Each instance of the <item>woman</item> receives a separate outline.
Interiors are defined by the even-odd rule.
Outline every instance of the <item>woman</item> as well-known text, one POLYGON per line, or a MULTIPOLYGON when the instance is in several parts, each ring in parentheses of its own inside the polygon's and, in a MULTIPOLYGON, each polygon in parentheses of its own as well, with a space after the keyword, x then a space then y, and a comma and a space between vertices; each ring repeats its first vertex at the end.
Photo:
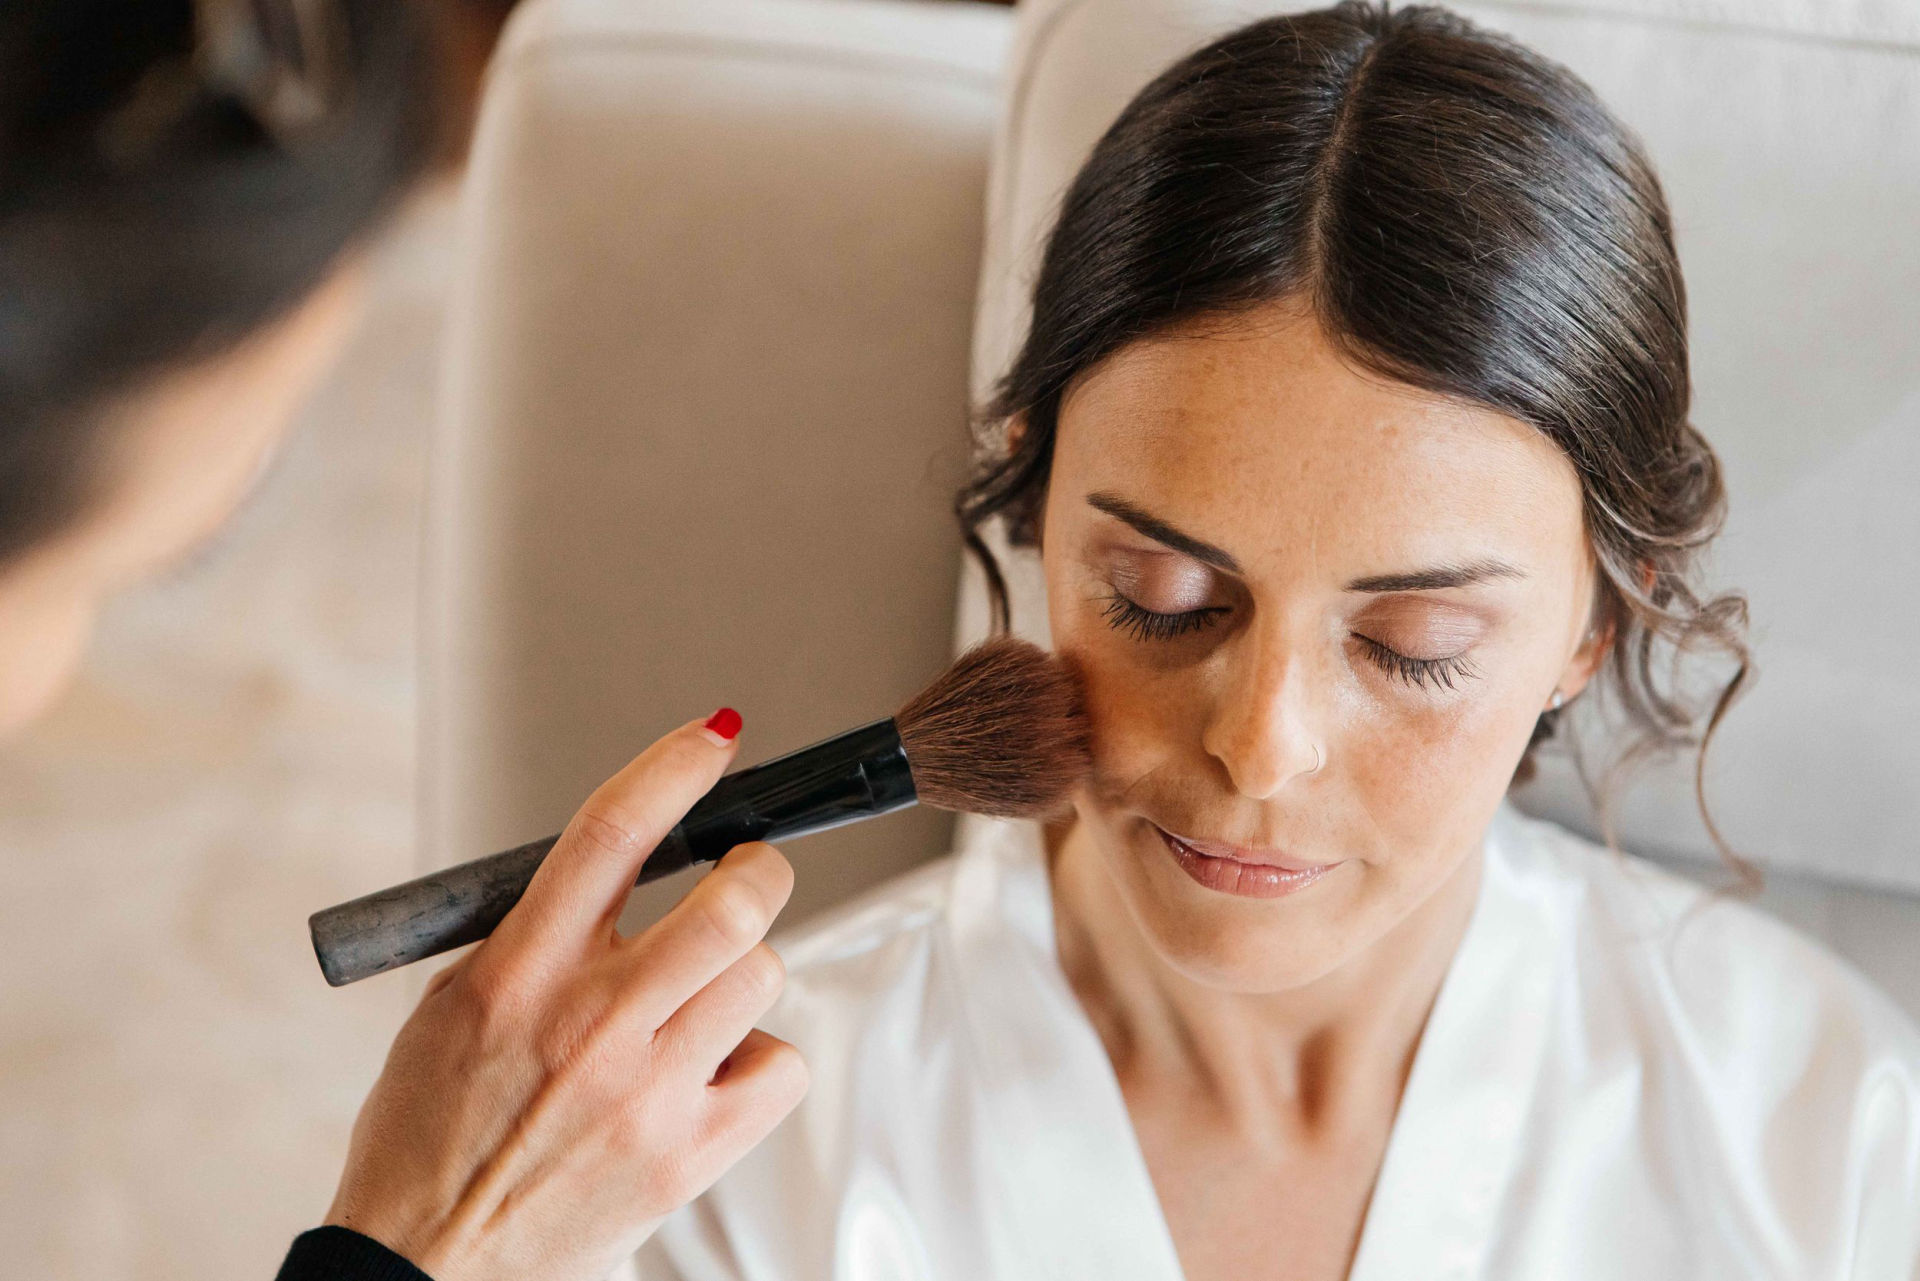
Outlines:
POLYGON ((1058 829, 975 825, 957 855, 783 946, 790 984, 769 1025, 808 1053, 814 1086, 796 1116, 659 1234, 639 1259, 647 1278, 1192 1278, 1911 1278, 1920 1264, 1920 1035, 1887 1001, 1831 956, 1749 909, 1506 809, 1502 798, 1570 699, 1605 692, 1651 748, 1709 736, 1746 670, 1738 598, 1701 598, 1688 582, 1723 507, 1715 455, 1691 425, 1683 288, 1661 189, 1633 139, 1567 71, 1437 10, 1355 4, 1257 23, 1185 58, 1140 93, 1098 144, 1066 195, 1034 289, 1032 325, 993 410, 1007 428, 958 506, 970 534, 997 516, 1012 544, 1038 546, 1053 641, 1084 671, 1095 728, 1096 775, 1058 829), (1696 710, 1662 679, 1673 654, 1724 654, 1737 673, 1696 710))
MULTIPOLYGON (((18 729, 53 698, 74 666, 101 601, 203 540, 240 500, 353 315, 356 246, 419 171, 434 141, 429 47, 416 9, 393 0, 14 0, 0 16, 0 732, 18 729)), ((296 1241, 282 1278, 599 1278, 780 1119, 804 1090, 805 1070, 792 1048, 750 1029, 780 989, 780 963, 760 939, 792 886, 787 863, 769 846, 736 849, 658 927, 623 941, 613 924, 646 852, 732 760, 739 717, 725 711, 668 735, 588 801, 500 932, 432 982, 362 1112, 328 1225, 296 1241)))

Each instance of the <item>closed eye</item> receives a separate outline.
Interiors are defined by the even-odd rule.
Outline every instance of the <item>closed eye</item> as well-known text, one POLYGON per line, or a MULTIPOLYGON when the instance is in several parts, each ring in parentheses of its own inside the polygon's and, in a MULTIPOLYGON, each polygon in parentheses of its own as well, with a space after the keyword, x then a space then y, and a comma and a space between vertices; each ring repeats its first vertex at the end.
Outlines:
POLYGON ((1116 591, 1109 596, 1103 612, 1110 626, 1141 641, 1164 641, 1188 634, 1212 625, 1220 615, 1228 612, 1228 606, 1212 606, 1174 613, 1161 613, 1147 609, 1116 591))
POLYGON ((1353 636, 1368 659, 1392 677, 1415 687, 1454 689, 1460 681, 1478 678, 1479 672, 1463 654, 1434 659, 1421 659, 1409 657, 1366 635, 1356 632, 1353 636))

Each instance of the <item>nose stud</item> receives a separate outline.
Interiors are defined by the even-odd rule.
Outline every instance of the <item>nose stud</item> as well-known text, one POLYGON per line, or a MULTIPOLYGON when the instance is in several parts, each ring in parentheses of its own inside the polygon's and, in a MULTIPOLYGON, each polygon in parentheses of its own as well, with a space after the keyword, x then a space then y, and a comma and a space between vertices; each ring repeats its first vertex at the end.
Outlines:
POLYGON ((1317 744, 1313 745, 1315 753, 1315 763, 1311 770, 1308 771, 1309 774, 1317 774, 1321 768, 1323 761, 1320 750, 1317 744))

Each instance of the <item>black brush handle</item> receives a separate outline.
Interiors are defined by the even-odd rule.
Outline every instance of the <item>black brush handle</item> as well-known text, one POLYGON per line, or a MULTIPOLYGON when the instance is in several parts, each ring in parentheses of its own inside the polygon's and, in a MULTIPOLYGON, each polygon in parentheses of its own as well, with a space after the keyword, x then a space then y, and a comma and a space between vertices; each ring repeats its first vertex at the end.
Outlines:
MULTIPOLYGON (((722 778, 651 853, 635 882, 644 885, 697 863, 715 861, 738 844, 806 835, 912 805, 916 798, 910 769, 894 723, 886 719, 722 778)), ((315 952, 327 983, 337 987, 486 938, 517 903, 559 836, 553 836, 442 870, 315 913, 308 922, 315 952)))

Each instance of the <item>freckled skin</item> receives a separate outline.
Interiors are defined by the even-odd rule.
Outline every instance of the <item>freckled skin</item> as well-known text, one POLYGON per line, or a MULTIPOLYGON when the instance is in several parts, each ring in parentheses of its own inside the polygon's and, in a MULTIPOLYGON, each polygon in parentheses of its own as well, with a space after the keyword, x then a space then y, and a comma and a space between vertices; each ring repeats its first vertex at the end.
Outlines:
POLYGON ((1561 452, 1528 424, 1390 384, 1350 366, 1305 317, 1272 308, 1252 320, 1125 348, 1077 386, 1062 410, 1042 538, 1054 639, 1085 671, 1096 735, 1098 781, 1077 808, 1131 912, 1168 962, 1200 982, 1243 991, 1276 991, 1312 982, 1377 941, 1469 859, 1506 788, 1542 708, 1557 687, 1571 693, 1592 669, 1584 642, 1594 583, 1575 473, 1561 452), (1212 627, 1166 641, 1138 640, 1108 624, 1113 544, 1155 546, 1084 500, 1111 492, 1233 555, 1244 571, 1236 578, 1205 570, 1228 614, 1212 627), (1274 900, 1239 900, 1197 887, 1167 857, 1146 819, 1185 835, 1274 848, 1313 862, 1343 862, 1305 894, 1274 900), (1350 638, 1355 626, 1438 612, 1440 638, 1457 644, 1456 601, 1477 610, 1471 675, 1449 689, 1417 688, 1381 670, 1350 638), (1354 578, 1493 557, 1518 566, 1526 577, 1449 590, 1369 599, 1342 590, 1354 578))
POLYGON ((1041 537, 1053 640, 1084 672, 1094 737, 1095 778, 1052 843, 1055 921, 1062 967, 1107 1049, 1188 1281, 1346 1277, 1424 1022, 1471 913, 1483 833, 1553 692, 1577 693, 1605 653, 1590 627, 1595 582, 1577 477, 1563 454, 1528 424, 1388 383, 1349 364, 1304 314, 1277 305, 1232 321, 1138 343, 1115 354, 1074 387, 1061 411, 1041 537), (1293 894, 1239 897, 1201 884, 1178 864, 1156 830, 1333 867, 1293 894), (1356 580, 1495 561, 1517 572, 1464 586, 1388 592, 1353 591, 1356 580), (1111 498, 1231 557, 1233 571, 1204 563, 1112 514, 1111 498))

